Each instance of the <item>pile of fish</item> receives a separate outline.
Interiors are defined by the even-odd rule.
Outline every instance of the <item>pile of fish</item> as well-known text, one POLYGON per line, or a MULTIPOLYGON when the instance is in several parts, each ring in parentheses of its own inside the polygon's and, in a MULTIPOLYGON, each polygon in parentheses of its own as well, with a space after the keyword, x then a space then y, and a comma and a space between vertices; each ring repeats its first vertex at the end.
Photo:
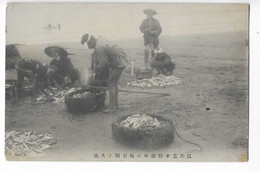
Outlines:
POLYGON ((161 75, 147 79, 145 79, 134 81, 127 83, 127 87, 128 86, 143 88, 152 88, 165 87, 169 87, 181 83, 181 79, 173 75, 168 76, 160 74, 161 75))
POLYGON ((138 114, 134 114, 128 117, 124 120, 120 122, 120 126, 125 128, 136 129, 144 129, 160 127, 161 123, 157 118, 144 114, 140 114, 136 113, 138 114))
POLYGON ((74 94, 74 95, 71 97, 76 98, 88 97, 92 98, 92 93, 85 91, 86 92, 74 94))
POLYGON ((5 136, 5 149, 6 157, 13 158, 18 158, 43 156, 44 155, 43 151, 47 149, 51 148, 51 145, 55 144, 56 140, 50 135, 52 134, 37 134, 36 132, 26 131, 10 131, 12 132, 8 132, 5 136))
MULTIPOLYGON (((78 90, 78 88, 67 88, 64 90, 60 90, 59 92, 56 88, 52 88, 53 90, 56 94, 54 95, 51 94, 53 93, 48 93, 52 98, 52 102, 55 103, 64 103, 65 99, 66 96, 70 93, 78 90)), ((43 102, 48 100, 47 96, 43 94, 39 97, 35 99, 38 101, 39 101, 43 102)))

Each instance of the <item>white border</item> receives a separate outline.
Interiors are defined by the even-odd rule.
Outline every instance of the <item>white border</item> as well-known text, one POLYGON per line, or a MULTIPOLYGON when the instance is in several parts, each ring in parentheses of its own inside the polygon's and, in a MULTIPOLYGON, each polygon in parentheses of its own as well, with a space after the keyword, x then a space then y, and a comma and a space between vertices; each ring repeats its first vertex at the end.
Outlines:
MULTIPOLYGON (((130 162, 9 162, 5 161, 4 152, 4 133, 5 129, 4 122, 5 118, 4 109, 4 81, 5 72, 4 68, 5 46, 5 6, 8 1, 2 0, 0 3, 0 46, 0 64, 2 65, 0 69, 2 74, 0 80, 1 91, 0 118, 0 172, 4 173, 9 172, 30 173, 28 172, 40 173, 53 172, 57 173, 60 172, 64 173, 71 172, 81 173, 92 172, 122 172, 135 172, 163 172, 167 173, 172 172, 211 172, 231 173, 250 172, 259 172, 260 165, 259 161, 260 153, 260 128, 259 113, 260 103, 257 96, 259 95, 260 66, 259 61, 260 57, 259 54, 260 46, 259 41, 260 33, 260 2, 256 0, 182 0, 162 1, 164 2, 176 2, 181 3, 185 2, 198 3, 196 2, 205 3, 250 3, 250 14, 251 12, 250 21, 250 105, 249 128, 250 132, 249 139, 249 162, 241 163, 204 163, 200 162, 196 163, 182 163, 168 162, 164 163, 154 162, 148 163, 134 162, 128 163, 130 162)), ((121 1, 104 1, 99 0, 91 1, 81 1, 76 2, 123 2, 121 1)), ((52 1, 34 0, 29 2, 54 2, 52 1)), ((145 0, 141 2, 161 2, 161 1, 145 0)), ((56 0, 56 2, 72 2, 65 0, 56 0)), ((140 2, 136 0, 128 1, 129 2, 140 2)), ((20 0, 15 0, 14 2, 23 2, 20 0)))

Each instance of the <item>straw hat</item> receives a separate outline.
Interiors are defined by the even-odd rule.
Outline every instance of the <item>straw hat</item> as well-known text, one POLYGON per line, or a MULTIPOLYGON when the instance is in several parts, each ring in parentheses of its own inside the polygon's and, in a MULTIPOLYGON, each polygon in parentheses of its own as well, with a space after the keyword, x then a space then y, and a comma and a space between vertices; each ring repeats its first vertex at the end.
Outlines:
POLYGON ((46 48, 45 47, 44 53, 45 51, 45 54, 51 57, 52 57, 51 54, 51 50, 53 49, 57 49, 61 52, 59 53, 64 56, 73 55, 73 54, 67 52, 64 48, 57 46, 50 46, 46 48))
POLYGON ((155 10, 151 9, 146 9, 142 11, 144 12, 142 13, 149 15, 147 14, 156 15, 157 13, 155 10))

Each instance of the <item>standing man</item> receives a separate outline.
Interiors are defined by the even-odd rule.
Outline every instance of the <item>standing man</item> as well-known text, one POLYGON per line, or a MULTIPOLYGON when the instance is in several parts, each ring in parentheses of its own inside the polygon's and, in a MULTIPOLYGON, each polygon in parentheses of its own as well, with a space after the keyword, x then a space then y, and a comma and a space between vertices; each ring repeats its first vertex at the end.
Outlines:
POLYGON ((87 43, 89 49, 94 49, 94 53, 92 57, 92 61, 93 71, 95 72, 95 76, 94 78, 98 77, 103 79, 107 82, 109 90, 109 107, 103 110, 103 112, 115 112, 118 107, 118 82, 123 71, 126 66, 127 66, 128 62, 126 59, 127 56, 123 50, 116 45, 111 46, 111 44, 107 41, 101 38, 96 38, 92 35, 90 34, 86 34, 84 35, 83 35, 81 40, 81 44, 87 43))
POLYGON ((158 13, 155 10, 151 9, 146 9, 142 11, 147 15, 147 18, 144 20, 143 21, 139 28, 140 30, 144 35, 143 34, 145 48, 144 53, 145 54, 144 58, 145 64, 145 68, 148 69, 149 59, 149 50, 151 50, 152 58, 154 55, 154 49, 156 49, 157 48, 159 44, 159 40, 158 38, 162 31, 162 29, 158 20, 152 17, 158 13))

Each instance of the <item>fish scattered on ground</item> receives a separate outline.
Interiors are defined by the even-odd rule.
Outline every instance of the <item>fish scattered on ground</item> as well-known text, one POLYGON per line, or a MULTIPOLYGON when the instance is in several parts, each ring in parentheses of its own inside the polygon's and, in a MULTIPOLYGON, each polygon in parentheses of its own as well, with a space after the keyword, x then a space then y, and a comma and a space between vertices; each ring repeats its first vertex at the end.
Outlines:
POLYGON ((44 154, 44 150, 51 148, 52 145, 56 143, 56 141, 52 136, 51 134, 47 133, 42 133, 42 134, 30 131, 23 131, 16 130, 6 133, 5 138, 5 151, 6 157, 11 158, 9 159, 15 158, 13 159, 23 158, 27 157, 28 158, 43 156, 44 154))
MULTIPOLYGON (((81 88, 67 88, 63 90, 58 91, 56 88, 52 88, 56 94, 54 95, 51 93, 48 94, 51 96, 53 104, 54 103, 64 103, 65 99, 66 96, 70 93, 78 90, 79 89, 81 88)), ((48 101, 48 97, 46 95, 42 94, 42 95, 36 98, 37 101, 42 102, 48 101)))
POLYGON ((127 83, 127 86, 133 87, 146 88, 159 88, 168 87, 179 84, 183 81, 181 79, 173 75, 167 76, 162 74, 148 79, 145 79, 134 81, 127 83))

